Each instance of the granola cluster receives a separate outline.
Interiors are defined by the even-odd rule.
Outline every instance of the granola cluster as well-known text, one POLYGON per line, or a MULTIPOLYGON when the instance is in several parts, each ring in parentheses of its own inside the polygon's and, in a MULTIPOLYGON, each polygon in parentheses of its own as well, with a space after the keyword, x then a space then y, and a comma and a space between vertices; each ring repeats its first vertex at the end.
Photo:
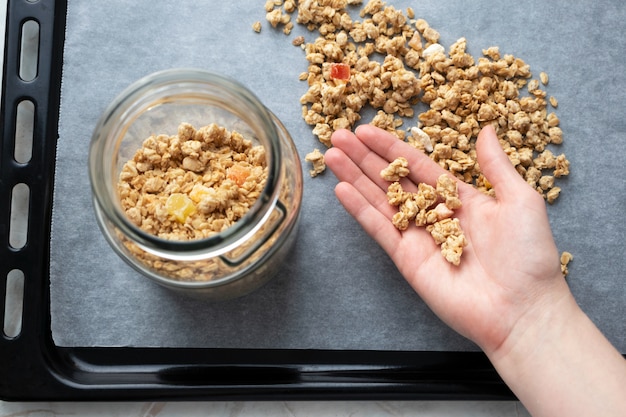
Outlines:
POLYGON ((267 0, 265 7, 267 19, 273 27, 281 26, 287 35, 293 28, 291 15, 297 12, 296 22, 317 33, 317 38, 308 44, 301 35, 292 42, 305 50, 308 70, 298 77, 308 83, 308 90, 301 98, 303 118, 321 142, 329 147, 332 133, 341 128, 351 128, 361 120, 363 108, 370 107, 376 109, 376 114, 370 122, 429 154, 431 158, 460 179, 493 196, 494 190, 481 173, 476 159, 475 142, 480 129, 489 124, 494 126, 505 152, 522 177, 552 204, 559 195, 560 189, 553 180, 569 174, 569 162, 563 154, 556 156, 545 148, 550 144, 559 145, 563 140, 559 119, 549 106, 556 108, 559 102, 540 87, 549 83, 548 75, 544 71, 534 80, 528 64, 512 55, 502 55, 497 47, 489 47, 478 60, 466 51, 466 38, 460 38, 447 50, 439 42, 440 34, 423 19, 416 19, 413 9, 399 10, 381 0, 371 0, 364 5, 361 0, 267 0), (408 129, 402 129, 405 119, 415 117, 417 105, 428 107, 408 129), (353 5, 362 5, 359 13, 360 19, 352 19, 349 8, 353 5))
POLYGON ((147 138, 131 160, 123 166, 117 187, 122 208, 130 220, 144 231, 164 239, 175 240, 186 240, 206 238, 222 231, 244 216, 260 195, 265 185, 267 174, 265 149, 259 145, 253 146, 252 142, 238 133, 213 124, 197 129, 186 123, 181 123, 177 135, 154 135, 147 138))
MULTIPOLYGON (((482 128, 489 123, 495 128, 503 148, 520 175, 552 204, 558 196, 561 188, 554 186, 554 179, 569 174, 569 162, 563 154, 557 156, 545 147, 550 144, 561 144, 563 140, 558 118, 554 112, 549 112, 545 91, 539 88, 539 80, 527 80, 532 76, 529 66, 520 59, 510 55, 501 56, 498 47, 492 47, 483 51, 484 56, 475 61, 466 51, 466 40, 461 38, 451 46, 448 55, 439 50, 427 56, 418 65, 423 92, 422 100, 431 108, 419 115, 420 127, 418 134, 413 130, 408 141, 417 148, 426 150, 432 159, 464 181, 489 194, 493 194, 493 190, 480 171, 476 158, 475 139, 482 128), (430 149, 423 147, 426 137, 430 139, 430 149), (525 86, 529 96, 521 93, 525 86)), ((548 82, 547 74, 542 73, 541 78, 544 83, 548 82)))
POLYGON ((569 274, 568 265, 573 259, 573 255, 569 252, 566 251, 562 252, 562 253, 560 257, 561 269, 562 274, 566 277, 569 274))
MULTIPOLYGON (((291 15, 296 9, 296 0, 273 0, 266 0, 265 4, 266 16, 266 20, 275 28, 282 25, 283 31, 286 35, 290 34, 294 26, 293 22, 291 20, 291 15), (278 6, 282 6, 282 9, 278 6)), ((260 29, 256 30, 254 31, 260 32, 260 29)))
POLYGON ((398 212, 392 217, 392 222, 397 229, 406 230, 413 221, 417 227, 425 227, 434 239, 435 243, 441 247, 441 252, 444 258, 453 265, 459 266, 464 247, 467 243, 458 219, 453 217, 455 210, 461 207, 461 202, 458 197, 457 183, 450 175, 444 174, 439 177, 435 187, 425 183, 419 183, 417 192, 409 192, 403 189, 399 179, 408 175, 407 162, 405 158, 399 157, 380 173, 381 177, 388 181, 394 181, 389 185, 387 194, 388 202, 392 205, 398 207, 398 212))
POLYGON ((321 2, 312 1, 299 3, 298 22, 306 23, 310 29, 317 29, 321 35, 314 41, 303 46, 309 63, 308 71, 300 75, 300 79, 307 81, 309 89, 300 99, 303 106, 302 113, 305 122, 313 126, 313 132, 323 144, 329 146, 332 132, 341 128, 350 128, 361 119, 361 111, 366 105, 379 110, 372 123, 393 132, 402 138, 404 133, 396 129, 403 123, 400 117, 414 117, 414 104, 419 101, 420 87, 416 73, 406 67, 403 57, 408 52, 407 37, 412 37, 414 31, 403 12, 392 7, 384 7, 383 1, 370 1, 361 11, 361 17, 370 16, 362 21, 353 20, 346 9, 347 1, 334 1, 339 8, 332 13, 326 6, 318 19, 300 18, 304 16, 316 15, 315 4, 319 7, 321 2), (337 63, 349 67, 347 77, 334 77, 331 70, 337 63), (375 53, 383 55, 382 63, 373 58, 375 53))
POLYGON ((390 182, 399 181, 401 177, 406 177, 409 173, 408 165, 408 161, 403 157, 399 157, 390 163, 386 168, 382 170, 380 174, 383 179, 390 182))
POLYGON ((325 171, 326 168, 324 156, 319 150, 320 149, 315 148, 314 150, 305 156, 305 161, 312 163, 312 168, 309 172, 311 177, 314 177, 321 173, 325 171))

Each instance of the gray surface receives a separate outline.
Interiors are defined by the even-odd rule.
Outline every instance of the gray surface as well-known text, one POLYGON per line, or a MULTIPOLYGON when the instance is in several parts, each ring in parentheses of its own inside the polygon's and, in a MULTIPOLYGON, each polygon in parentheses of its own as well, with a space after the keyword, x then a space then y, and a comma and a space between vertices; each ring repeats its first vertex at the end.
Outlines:
MULTIPOLYGON (((404 282, 385 255, 342 210, 331 191, 336 181, 330 173, 314 179, 306 178, 301 227, 293 256, 275 280, 249 297, 217 304, 194 301, 172 294, 131 271, 108 247, 97 228, 92 212, 86 168, 87 149, 93 127, 107 104, 127 85, 150 72, 171 67, 200 67, 233 76, 251 89, 288 127, 302 156, 320 145, 300 118, 299 98, 307 88, 296 76, 307 68, 302 51, 290 45, 292 37, 302 32, 310 42, 314 37, 300 27, 289 38, 265 25, 263 1, 215 2, 201 7, 195 2, 110 1, 106 2, 69 1, 51 252, 51 308, 53 337, 58 345, 310 348, 409 350, 474 350, 474 346, 442 324, 404 282), (251 23, 263 20, 263 33, 253 33, 251 23)), ((580 304, 620 350, 626 352, 624 230, 622 217, 626 194, 623 171, 625 135, 622 95, 626 88, 624 64, 626 10, 620 2, 496 2, 422 1, 418 4, 397 0, 389 3, 399 8, 409 5, 442 34, 442 43, 447 46, 464 35, 474 55, 492 44, 527 61, 535 74, 545 70, 550 76, 549 94, 557 96, 565 141, 561 149, 572 162, 572 175, 560 184, 564 194, 549 211, 559 249, 571 251, 576 258, 570 269, 570 284, 580 304)))

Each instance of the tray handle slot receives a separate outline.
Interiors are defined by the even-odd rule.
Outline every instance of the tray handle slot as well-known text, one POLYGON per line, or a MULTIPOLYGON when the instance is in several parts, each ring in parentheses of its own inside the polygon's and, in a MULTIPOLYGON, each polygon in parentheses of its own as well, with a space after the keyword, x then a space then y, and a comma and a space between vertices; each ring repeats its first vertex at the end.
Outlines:
POLYGON ((38 71, 40 26, 38 22, 32 18, 22 23, 20 34, 20 51, 19 76, 23 81, 28 82, 32 81, 37 77, 38 71))
POLYGON ((3 332, 4 336, 10 339, 16 338, 20 335, 22 326, 23 304, 24 286, 24 274, 22 270, 18 269, 13 269, 6 275, 5 302, 3 332))
POLYGON ((28 99, 20 101, 17 107, 16 121, 14 158, 17 163, 22 164, 27 164, 32 157, 32 152, 34 132, 35 114, 35 103, 28 99))

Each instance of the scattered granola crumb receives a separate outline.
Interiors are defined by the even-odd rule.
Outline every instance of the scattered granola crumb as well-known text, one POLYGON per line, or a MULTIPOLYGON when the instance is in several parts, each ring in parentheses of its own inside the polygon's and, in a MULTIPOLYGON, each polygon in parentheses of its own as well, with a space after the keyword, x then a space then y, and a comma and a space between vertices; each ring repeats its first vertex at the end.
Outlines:
POLYGON ((573 256, 570 252, 564 251, 561 255, 560 259, 561 267, 561 271, 565 277, 566 276, 567 276, 569 272, 568 268, 568 264, 572 261, 574 257, 573 256))
POLYGON ((260 21, 256 21, 252 26, 253 30, 257 33, 260 33, 262 29, 262 25, 260 21))
POLYGON ((552 106, 552 107, 557 108, 558 106, 558 100, 553 96, 552 95, 549 99, 549 101, 552 106))
POLYGON ((295 46, 300 46, 304 44, 305 42, 305 38, 302 36, 296 36, 292 42, 292 45, 295 46))
POLYGON ((555 202, 559 195, 561 191, 560 187, 552 187, 546 194, 546 199, 549 204, 553 204, 555 202))
POLYGON ((291 15, 284 13, 280 8, 276 8, 266 14, 266 20, 270 23, 273 28, 277 28, 280 25, 287 25, 291 20, 291 15))
POLYGON ((561 255, 561 271, 566 278, 569 273, 569 269, 567 267, 572 260, 574 260, 574 255, 568 252, 563 252, 561 255))
POLYGON ((541 72, 540 74, 540 78, 541 82, 543 85, 547 85, 549 81, 549 78, 547 73, 545 72, 541 72))
POLYGON ((324 172, 326 168, 324 156, 317 148, 305 156, 305 160, 313 164, 313 169, 309 171, 311 177, 315 177, 320 174, 324 172))

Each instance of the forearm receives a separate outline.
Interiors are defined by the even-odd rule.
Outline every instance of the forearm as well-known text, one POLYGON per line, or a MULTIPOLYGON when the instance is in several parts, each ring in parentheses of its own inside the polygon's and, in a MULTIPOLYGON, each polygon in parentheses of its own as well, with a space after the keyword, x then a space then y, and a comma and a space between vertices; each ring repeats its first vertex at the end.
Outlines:
POLYGON ((512 334, 512 339, 495 352, 487 353, 501 376, 533 416, 604 416, 626 416, 626 361, 583 312, 569 294, 558 300, 559 305, 537 314, 532 314, 522 320, 517 334, 512 334))

